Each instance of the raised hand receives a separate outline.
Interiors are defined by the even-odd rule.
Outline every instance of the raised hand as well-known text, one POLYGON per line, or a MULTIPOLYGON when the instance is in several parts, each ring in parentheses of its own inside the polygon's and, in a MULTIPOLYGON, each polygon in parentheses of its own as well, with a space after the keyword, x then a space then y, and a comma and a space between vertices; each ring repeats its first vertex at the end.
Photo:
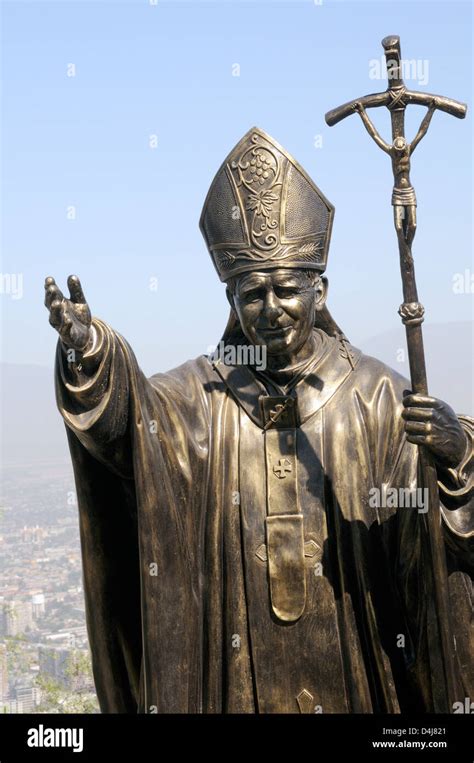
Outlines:
POLYGON ((90 339, 91 313, 83 293, 80 281, 77 276, 70 275, 67 282, 70 294, 69 300, 64 296, 52 277, 47 277, 45 281, 45 305, 49 311, 49 322, 57 331, 63 343, 68 347, 80 352, 85 349, 90 339))

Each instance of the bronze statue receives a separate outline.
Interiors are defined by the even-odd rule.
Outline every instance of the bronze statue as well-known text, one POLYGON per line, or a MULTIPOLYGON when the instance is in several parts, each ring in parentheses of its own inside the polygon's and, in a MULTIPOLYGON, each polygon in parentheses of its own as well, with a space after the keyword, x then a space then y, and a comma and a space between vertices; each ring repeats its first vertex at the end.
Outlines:
POLYGON ((78 492, 87 614, 97 692, 103 712, 299 713, 440 711, 447 701, 432 675, 443 663, 442 649, 433 627, 437 603, 426 581, 427 550, 425 515, 433 510, 425 501, 419 451, 430 452, 439 484, 452 610, 454 698, 474 697, 474 676, 468 629, 472 564, 468 549, 473 530, 472 418, 455 415, 448 404, 412 390, 410 383, 391 369, 352 346, 327 309, 326 267, 334 208, 295 160, 267 134, 254 127, 235 146, 217 173, 206 198, 200 224, 217 273, 226 284, 231 313, 221 341, 224 348, 247 348, 248 363, 229 363, 225 353, 199 357, 147 380, 125 340, 90 312, 77 276, 68 278, 69 300, 51 278, 46 279, 46 305, 59 336, 56 365, 57 403, 66 424, 78 492), (265 348, 266 364, 252 362, 252 348, 265 348))

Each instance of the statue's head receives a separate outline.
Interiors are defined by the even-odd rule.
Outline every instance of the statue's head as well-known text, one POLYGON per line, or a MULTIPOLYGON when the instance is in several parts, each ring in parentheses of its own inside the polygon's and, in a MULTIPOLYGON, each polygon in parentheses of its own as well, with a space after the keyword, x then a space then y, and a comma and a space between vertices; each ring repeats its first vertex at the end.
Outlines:
POLYGON ((276 355, 298 352, 308 340, 316 321, 316 314, 325 306, 327 282, 314 270, 294 268, 278 268, 267 270, 245 272, 229 279, 227 283, 227 295, 229 302, 237 317, 244 335, 252 345, 265 345, 268 353, 276 355))
POLYGON ((334 208, 296 161, 268 135, 254 127, 240 140, 219 169, 209 189, 200 220, 200 227, 220 279, 227 283, 227 293, 234 315, 247 339, 254 344, 265 344, 271 354, 292 350, 307 339, 318 316, 336 333, 338 328, 324 308, 327 282, 321 276, 326 268, 334 208))

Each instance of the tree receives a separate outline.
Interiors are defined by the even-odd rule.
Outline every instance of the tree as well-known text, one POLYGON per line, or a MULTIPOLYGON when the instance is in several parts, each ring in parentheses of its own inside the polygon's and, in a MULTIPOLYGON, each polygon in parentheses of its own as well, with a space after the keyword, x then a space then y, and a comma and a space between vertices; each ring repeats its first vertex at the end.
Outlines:
POLYGON ((89 653, 78 650, 74 650, 68 657, 63 673, 64 680, 62 681, 43 673, 37 677, 36 684, 42 691, 41 704, 36 708, 39 713, 49 712, 56 713, 98 713, 99 709, 97 698, 93 689, 93 681, 90 657, 89 653))

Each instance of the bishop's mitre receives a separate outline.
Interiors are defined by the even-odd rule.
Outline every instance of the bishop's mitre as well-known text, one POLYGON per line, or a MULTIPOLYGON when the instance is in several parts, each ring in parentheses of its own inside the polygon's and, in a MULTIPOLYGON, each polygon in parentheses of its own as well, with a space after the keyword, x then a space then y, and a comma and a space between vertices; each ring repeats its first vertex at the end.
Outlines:
POLYGON ((246 133, 227 157, 215 176, 206 198, 200 220, 200 227, 218 274, 222 281, 246 271, 276 268, 304 268, 323 272, 326 268, 334 208, 302 168, 276 141, 263 131, 255 127, 246 133))

